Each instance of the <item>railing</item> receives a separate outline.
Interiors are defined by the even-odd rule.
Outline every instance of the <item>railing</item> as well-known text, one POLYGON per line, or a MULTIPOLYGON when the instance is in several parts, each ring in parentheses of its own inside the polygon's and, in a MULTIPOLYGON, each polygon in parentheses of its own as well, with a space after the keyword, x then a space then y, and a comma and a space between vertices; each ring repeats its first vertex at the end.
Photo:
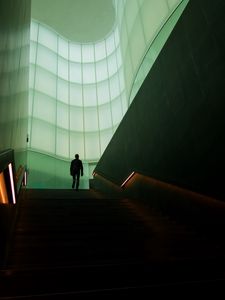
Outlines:
POLYGON ((147 206, 152 207, 159 210, 166 215, 170 215, 181 222, 188 223, 213 234, 224 234, 225 226, 225 202, 209 196, 194 191, 171 183, 165 182, 149 176, 144 175, 137 171, 133 171, 124 178, 123 182, 114 182, 107 178, 104 174, 94 171, 93 173, 94 181, 92 184, 92 188, 109 195, 116 194, 120 197, 123 197, 142 202, 147 206))
POLYGON ((24 182, 26 178, 26 171, 25 167, 21 166, 20 165, 17 171, 15 171, 14 153, 14 149, 6 149, 8 150, 1 151, 0 154, 0 204, 16 204, 17 200, 17 196, 19 192, 20 188, 24 182))

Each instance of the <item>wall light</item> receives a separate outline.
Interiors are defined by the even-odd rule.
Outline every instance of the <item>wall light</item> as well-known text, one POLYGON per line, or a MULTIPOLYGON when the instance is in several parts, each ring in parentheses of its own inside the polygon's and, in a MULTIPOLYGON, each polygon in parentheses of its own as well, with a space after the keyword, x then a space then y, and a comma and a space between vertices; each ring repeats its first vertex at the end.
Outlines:
POLYGON ((4 176, 3 172, 1 172, 0 175, 0 203, 5 204, 9 203, 8 202, 8 197, 6 188, 4 176))
POLYGON ((24 174, 23 181, 22 182, 23 186, 26 186, 27 184, 27 172, 25 169, 24 174))
POLYGON ((13 176, 12 164, 10 163, 8 166, 9 170, 10 178, 11 191, 12 195, 13 204, 17 204, 16 203, 15 188, 13 176))
POLYGON ((134 176, 135 172, 133 171, 126 179, 121 185, 121 188, 125 186, 128 181, 134 176))

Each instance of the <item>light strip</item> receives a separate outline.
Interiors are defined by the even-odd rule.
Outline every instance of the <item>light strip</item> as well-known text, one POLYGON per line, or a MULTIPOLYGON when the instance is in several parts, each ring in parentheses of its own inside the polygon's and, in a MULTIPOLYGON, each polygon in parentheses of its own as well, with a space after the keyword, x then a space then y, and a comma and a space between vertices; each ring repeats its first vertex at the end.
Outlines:
POLYGON ((22 184, 23 186, 27 186, 27 172, 25 169, 23 176, 22 184))
POLYGON ((27 171, 24 172, 23 182, 23 186, 26 186, 27 184, 27 171))
POLYGON ((135 173, 134 170, 126 179, 121 185, 121 188, 124 187, 127 182, 132 178, 135 173))
POLYGON ((8 165, 10 177, 11 190, 12 194, 13 204, 16 204, 15 190, 14 185, 13 173, 12 169, 12 165, 11 163, 8 165))
POLYGON ((4 177, 3 172, 1 172, 0 175, 0 203, 5 204, 9 203, 8 202, 8 198, 6 189, 4 177))

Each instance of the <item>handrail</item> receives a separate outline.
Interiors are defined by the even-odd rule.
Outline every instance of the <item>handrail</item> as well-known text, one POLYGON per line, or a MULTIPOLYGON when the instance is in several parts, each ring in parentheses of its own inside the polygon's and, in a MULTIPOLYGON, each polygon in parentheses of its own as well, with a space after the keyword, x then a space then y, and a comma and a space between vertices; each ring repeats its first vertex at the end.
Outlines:
POLYGON ((128 183, 131 181, 131 185, 134 181, 130 180, 135 177, 135 179, 133 180, 140 180, 140 179, 144 180, 147 185, 153 185, 158 187, 159 189, 167 191, 179 195, 180 197, 185 196, 183 197, 191 198, 196 200, 200 203, 204 203, 208 205, 214 205, 215 207, 219 207, 225 211, 225 202, 222 201, 212 196, 207 195, 175 184, 160 180, 155 178, 136 171, 132 171, 121 184, 113 182, 112 180, 107 178, 106 176, 101 173, 94 171, 93 173, 93 177, 100 177, 121 189, 119 190, 121 191, 126 190, 128 187, 128 183))
POLYGON ((16 189, 15 171, 14 150, 12 149, 7 149, 0 152, 0 173, 2 177, 0 188, 1 194, 3 193, 4 199, 6 200, 2 201, 2 203, 6 204, 13 203, 11 204, 16 204, 17 192, 16 194, 17 188, 16 189))

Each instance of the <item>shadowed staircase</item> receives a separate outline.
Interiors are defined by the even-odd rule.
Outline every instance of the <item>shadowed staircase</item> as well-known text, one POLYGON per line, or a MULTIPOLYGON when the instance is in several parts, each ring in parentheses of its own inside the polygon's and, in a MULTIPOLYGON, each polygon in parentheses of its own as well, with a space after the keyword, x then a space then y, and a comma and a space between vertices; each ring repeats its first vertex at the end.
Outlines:
POLYGON ((19 199, 17 219, 5 265, 1 271, 0 288, 0 299, 73 299, 79 297, 102 295, 143 295, 152 291, 173 291, 183 287, 204 289, 217 286, 224 285, 224 246, 208 238, 188 226, 179 224, 170 218, 151 208, 142 205, 136 201, 112 196, 106 196, 92 190, 88 191, 82 190, 77 192, 72 190, 23 190, 19 199))

